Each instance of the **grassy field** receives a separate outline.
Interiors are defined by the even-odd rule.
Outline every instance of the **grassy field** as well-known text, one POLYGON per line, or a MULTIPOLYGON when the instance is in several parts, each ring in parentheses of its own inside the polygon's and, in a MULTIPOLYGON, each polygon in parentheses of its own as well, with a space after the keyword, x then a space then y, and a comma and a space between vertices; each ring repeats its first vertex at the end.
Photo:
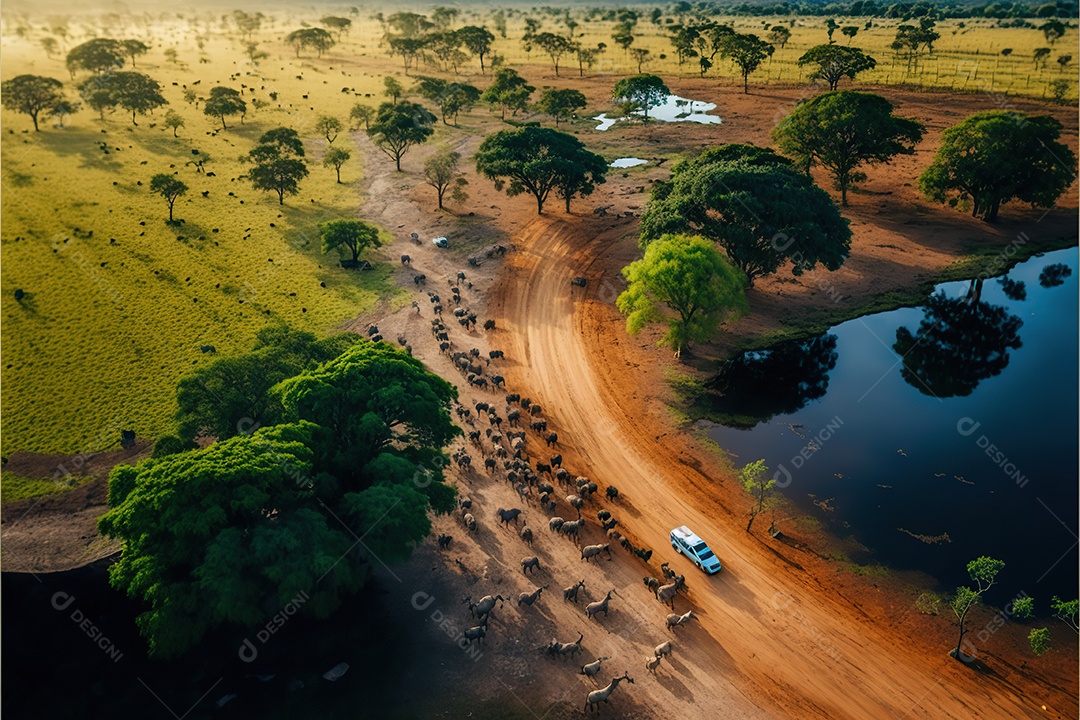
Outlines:
MULTIPOLYGON (((333 58, 299 58, 281 43, 266 43, 270 56, 254 68, 242 53, 240 39, 209 35, 202 53, 183 25, 117 28, 110 36, 144 38, 154 49, 137 61, 138 69, 159 81, 171 105, 133 123, 122 111, 102 119, 84 109, 59 129, 46 119, 35 134, 28 117, 3 111, 2 321, 3 450, 90 452, 118 441, 120 428, 133 429, 143 438, 170 431, 176 380, 213 357, 199 348, 210 344, 222 355, 248 347, 255 333, 269 321, 282 320, 300 328, 324 333, 384 300, 400 299, 386 264, 364 274, 340 269, 337 254, 322 254, 316 227, 321 220, 355 215, 360 202, 358 184, 362 169, 347 132, 335 142, 354 154, 342 171, 342 185, 319 163, 327 142, 312 130, 316 116, 325 112, 345 118, 358 93, 374 92, 381 78, 338 69, 333 58), (310 174, 298 194, 279 207, 276 195, 253 191, 238 159, 264 130, 281 125, 296 128, 306 140, 310 174), (182 89, 198 81, 201 96, 217 83, 244 90, 250 109, 243 125, 233 117, 228 130, 183 100, 182 89), (152 174, 175 171, 191 190, 175 204, 182 227, 166 226, 167 204, 147 189, 152 174), (176 139, 160 122, 166 108, 178 111, 186 122, 176 139), (209 155, 208 178, 186 162, 209 155), (165 62, 164 50, 176 48, 180 63, 165 62), (270 104, 253 112, 253 97, 270 104), (21 302, 13 299, 16 288, 26 292, 21 302)), ((4 78, 26 72, 70 80, 61 58, 47 59, 33 37, 4 36, 4 78)))

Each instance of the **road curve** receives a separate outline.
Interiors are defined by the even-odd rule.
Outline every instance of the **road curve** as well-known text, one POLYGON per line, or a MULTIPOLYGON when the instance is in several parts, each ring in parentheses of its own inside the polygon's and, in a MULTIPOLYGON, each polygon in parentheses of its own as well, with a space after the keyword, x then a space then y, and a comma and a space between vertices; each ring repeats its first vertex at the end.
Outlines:
MULTIPOLYGON (((518 251, 508 256, 506 272, 491 299, 507 356, 520 362, 504 370, 509 384, 542 404, 572 468, 603 483, 617 485, 635 512, 621 513, 627 533, 655 551, 653 567, 666 560, 687 567, 666 541, 669 528, 685 523, 710 540, 726 568, 712 579, 693 573, 690 599, 700 611, 702 625, 728 656, 722 662, 705 655, 705 670, 736 687, 752 704, 775 716, 845 718, 934 718, 1045 717, 1029 699, 1020 697, 1006 680, 981 677, 958 668, 948 657, 909 648, 897 636, 754 536, 745 534, 744 518, 721 505, 715 486, 724 479, 706 477, 685 438, 669 436, 658 442, 657 431, 635 389, 635 376, 620 348, 602 342, 602 325, 613 323, 610 283, 597 282, 597 273, 588 269, 609 242, 590 238, 580 227, 557 219, 536 218, 514 238, 518 251), (590 275, 589 288, 571 287, 575 275, 590 275)), ((702 717, 717 717, 706 696, 701 698, 702 717)))

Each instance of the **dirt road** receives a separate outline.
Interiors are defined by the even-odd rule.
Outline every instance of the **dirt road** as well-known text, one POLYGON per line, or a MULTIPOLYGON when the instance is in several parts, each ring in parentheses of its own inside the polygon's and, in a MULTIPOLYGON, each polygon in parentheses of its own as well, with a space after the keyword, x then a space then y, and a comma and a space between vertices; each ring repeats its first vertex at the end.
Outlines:
MULTIPOLYGON (((668 561, 691 579, 690 599, 700 611, 702 625, 716 644, 709 652, 690 656, 723 682, 731 682, 771 712, 792 717, 908 718, 1045 717, 1044 711, 1000 677, 959 668, 940 646, 932 650, 896 642, 899 636, 802 570, 797 551, 770 539, 761 526, 753 536, 745 533, 745 518, 728 510, 723 498, 733 481, 702 471, 685 438, 676 434, 659 438, 642 400, 626 346, 606 331, 618 322, 610 302, 615 285, 594 272, 586 289, 570 287, 572 276, 590 275, 589 260, 601 256, 607 241, 588 237, 587 226, 539 218, 524 229, 492 307, 516 366, 507 369, 508 384, 527 390, 544 408, 574 466, 603 484, 616 484, 634 511, 621 513, 629 535, 656 551, 652 564, 668 561), (708 579, 672 550, 666 539, 669 528, 685 523, 710 540, 725 566, 723 572, 708 579)), ((695 707, 701 717, 715 717, 717 708, 703 693, 695 707)))

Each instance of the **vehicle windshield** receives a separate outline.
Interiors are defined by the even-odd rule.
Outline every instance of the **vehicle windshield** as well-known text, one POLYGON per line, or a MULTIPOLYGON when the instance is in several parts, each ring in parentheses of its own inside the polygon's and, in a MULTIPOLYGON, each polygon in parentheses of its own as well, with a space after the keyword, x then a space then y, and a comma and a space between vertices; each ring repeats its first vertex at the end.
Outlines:
POLYGON ((714 557, 714 553, 710 550, 706 550, 705 552, 700 554, 699 557, 703 560, 707 560, 714 557))
POLYGON ((705 542, 700 542, 693 546, 693 549, 697 552, 707 551, 708 547, 705 542))

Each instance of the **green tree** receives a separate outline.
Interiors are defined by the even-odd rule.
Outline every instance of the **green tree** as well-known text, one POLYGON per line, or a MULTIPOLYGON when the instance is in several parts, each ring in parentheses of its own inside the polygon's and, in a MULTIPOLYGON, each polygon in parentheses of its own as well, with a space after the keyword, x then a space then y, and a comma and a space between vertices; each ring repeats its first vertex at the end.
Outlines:
POLYGON ((396 104, 399 99, 404 95, 404 88, 400 82, 391 76, 385 76, 383 82, 384 88, 383 93, 384 97, 390 98, 391 104, 396 104))
POLYGON ((257 145, 242 159, 254 165, 247 175, 255 189, 276 192, 279 197, 279 204, 283 205, 283 199, 286 194, 297 194, 300 181, 309 174, 304 157, 303 145, 296 131, 288 128, 280 127, 266 132, 260 138, 257 145))
POLYGON ((166 114, 163 123, 165 127, 172 129, 174 137, 177 137, 177 133, 178 129, 185 126, 185 123, 182 116, 175 111, 170 109, 166 114))
POLYGON ((922 18, 918 27, 907 24, 902 24, 897 27, 895 38, 890 46, 893 50, 906 55, 907 65, 908 70, 917 70, 919 58, 923 52, 933 53, 933 44, 940 38, 940 34, 933 29, 934 25, 933 21, 922 18))
MULTIPOLYGON (((253 350, 235 357, 222 357, 182 378, 177 387, 177 409, 175 417, 179 437, 186 442, 200 436, 223 440, 239 434, 247 434, 262 426, 271 425, 281 421, 281 407, 267 392, 280 381, 298 374, 308 368, 336 357, 361 338, 353 333, 343 333, 320 339, 311 333, 295 330, 283 325, 271 325, 258 331, 253 350)), ((257 296, 254 289, 241 289, 241 299, 252 300, 257 296)))
POLYGON ((130 39, 121 41, 120 44, 127 56, 131 58, 132 67, 136 67, 136 57, 147 53, 150 49, 148 45, 138 40, 130 39))
POLYGON ((887 163, 897 154, 913 154, 915 145, 922 137, 924 128, 919 122, 893 115, 891 103, 879 95, 849 91, 824 93, 801 103, 773 129, 773 137, 782 151, 796 160, 808 172, 815 162, 828 170, 841 194, 841 204, 847 206, 847 189, 866 178, 858 169, 861 165, 887 163))
POLYGON ((440 148, 425 161, 424 168, 425 182, 434 188, 437 193, 438 209, 442 211, 445 192, 459 175, 460 154, 445 146, 440 148))
POLYGON ((623 268, 622 273, 628 282, 628 289, 617 298, 617 308, 627 316, 627 333, 636 334, 648 325, 659 322, 667 323, 668 330, 658 344, 670 347, 678 358, 689 344, 706 340, 714 334, 719 324, 729 317, 745 313, 747 308, 743 292, 745 280, 740 271, 731 266, 711 242, 705 238, 681 235, 665 235, 646 247, 644 257, 623 268), (664 308, 675 314, 666 314, 664 308))
POLYGON ((965 655, 962 651, 963 640, 966 633, 965 622, 970 610, 980 603, 982 595, 995 583, 997 576, 1004 566, 1004 562, 986 556, 982 556, 968 563, 967 570, 969 577, 975 584, 975 589, 965 586, 958 587, 950 605, 958 621, 959 631, 957 646, 950 654, 955 658, 966 663, 965 655))
POLYGON ((33 123, 35 132, 39 131, 38 116, 44 110, 50 110, 63 100, 63 86, 61 82, 52 78, 33 75, 20 75, 0 83, 0 102, 4 108, 29 115, 33 123))
POLYGON ((54 37, 46 37, 41 39, 40 43, 41 47, 45 50, 47 57, 52 58, 59 49, 59 43, 54 37))
POLYGON ((423 97, 436 103, 439 107, 443 123, 448 124, 448 118, 453 118, 456 127, 458 114, 462 111, 467 111, 473 107, 480 101, 481 93, 478 88, 464 83, 450 82, 441 79, 429 77, 419 77, 416 91, 423 97))
POLYGON ((650 50, 647 48, 631 48, 630 54, 636 64, 637 72, 641 75, 644 64, 649 60, 650 54, 650 50))
POLYGON ((330 147, 326 152, 322 161, 323 166, 328 168, 333 167, 336 172, 336 179, 337 183, 341 183, 340 176, 340 168, 351 158, 351 154, 347 151, 341 148, 330 147))
POLYGON ((351 19, 337 16, 325 16, 320 19, 320 23, 329 30, 337 33, 339 40, 343 34, 348 32, 351 27, 352 23, 351 19))
POLYGON ((574 45, 572 41, 561 35, 549 32, 544 32, 538 34, 532 38, 532 43, 538 47, 546 53, 552 61, 556 77, 559 75, 559 63, 562 57, 574 49, 574 45))
POLYGON ((169 210, 169 223, 174 222, 173 212, 175 202, 179 197, 187 192, 188 186, 173 175, 162 173, 158 173, 153 176, 150 182, 150 191, 163 197, 168 204, 169 210))
POLYGON ((81 44, 72 49, 66 57, 66 65, 73 78, 76 71, 81 69, 93 73, 98 74, 124 67, 126 60, 126 51, 119 41, 105 38, 96 38, 81 44))
POLYGON ((1078 611, 1080 611, 1080 602, 1076 599, 1069 601, 1062 600, 1059 596, 1054 596, 1051 601, 1051 609, 1055 617, 1065 623, 1076 632, 1080 632, 1080 625, 1078 625, 1078 611))
POLYGON ((745 490, 753 496, 754 500, 749 512, 749 518, 746 533, 750 532, 755 519, 769 506, 775 484, 775 477, 767 477, 768 470, 763 459, 746 464, 739 472, 739 479, 745 490))
POLYGON ((370 126, 370 122, 375 118, 375 110, 368 105, 358 102, 352 108, 349 115, 353 129, 358 129, 362 122, 366 130, 370 126))
POLYGON ((1036 70, 1040 68, 1040 66, 1045 67, 1046 61, 1051 52, 1051 48, 1036 48, 1033 52, 1033 59, 1036 70))
POLYGON ((536 89, 527 83, 517 72, 509 68, 500 68, 495 71, 492 83, 481 95, 481 100, 490 105, 501 109, 501 115, 504 120, 509 109, 515 116, 518 111, 524 110, 528 105, 531 93, 536 89))
POLYGON ((720 52, 721 56, 732 61, 740 70, 744 84, 744 94, 748 94, 748 76, 757 69, 764 60, 772 55, 775 48, 770 44, 759 39, 756 35, 735 33, 731 35, 723 45, 720 52))
POLYGON ((428 42, 422 38, 413 38, 405 37, 403 38, 393 38, 389 39, 388 43, 390 50, 390 55, 400 55, 403 62, 405 75, 408 76, 408 71, 419 59, 424 52, 428 42))
POLYGON ((537 104, 537 109, 541 112, 550 115, 555 119, 556 127, 558 127, 561 118, 570 118, 576 111, 585 108, 588 102, 582 92, 570 89, 548 89, 543 92, 537 104))
POLYGON ((919 188, 931 201, 954 204, 970 202, 973 216, 996 221, 1001 205, 1015 199, 1039 207, 1050 207, 1067 189, 1074 178, 1075 158, 1070 149, 1058 140, 1063 125, 1051 116, 1030 116, 1019 112, 998 110, 977 113, 943 132, 942 142, 932 163, 919 177, 919 188))
POLYGON ((314 127, 316 131, 323 135, 329 144, 333 144, 334 141, 343 127, 341 121, 336 117, 329 115, 320 115, 316 120, 314 127))
POLYGON ((1066 28, 1063 23, 1056 19, 1051 19, 1038 28, 1043 34, 1047 42, 1052 45, 1059 39, 1064 36, 1066 28))
POLYGON ((1050 638, 1050 633, 1047 627, 1032 629, 1028 636, 1029 641, 1032 652, 1036 655, 1041 655, 1048 651, 1051 647, 1050 638))
POLYGON ((832 45, 821 45, 812 48, 802 55, 796 63, 800 66, 817 66, 810 78, 823 80, 828 83, 830 91, 834 91, 843 77, 854 80, 856 75, 876 67, 877 61, 857 48, 832 45))
POLYGON ((50 115, 56 119, 59 127, 64 127, 64 118, 73 114, 81 108, 81 103, 64 98, 60 98, 49 110, 50 115))
POLYGON ((100 111, 109 108, 119 107, 131 112, 133 125, 137 125, 136 114, 148 112, 167 103, 160 91, 160 85, 148 76, 132 71, 118 71, 90 78, 79 85, 79 91, 88 105, 100 111))
POLYGON ((774 45, 779 45, 782 50, 791 37, 791 33, 790 29, 782 25, 775 25, 770 28, 769 39, 774 45))
POLYGON ((1017 598, 1012 602, 1014 616, 1022 620, 1030 619, 1033 615, 1034 611, 1034 599, 1027 595, 1017 598))
POLYGON ((1065 54, 1057 57, 1056 61, 1059 65, 1060 71, 1063 73, 1072 60, 1072 54, 1065 54))
POLYGON ((840 28, 839 24, 832 18, 828 18, 825 25, 827 32, 828 40, 830 44, 834 42, 833 36, 836 30, 840 28))
POLYGON ((402 102, 398 104, 384 103, 378 109, 375 121, 367 128, 367 133, 382 152, 395 161, 396 169, 401 172, 401 158, 413 146, 425 142, 433 133, 431 126, 435 121, 435 117, 422 106, 411 102, 402 102))
POLYGON ((351 260, 355 265, 359 260, 359 256, 365 249, 381 246, 381 241, 377 227, 360 220, 347 219, 343 220, 326 221, 319 224, 319 230, 324 253, 343 248, 347 249, 351 254, 351 260))
POLYGON ((648 122, 649 110, 662 104, 670 94, 670 91, 662 79, 655 75, 644 74, 621 79, 614 85, 613 98, 618 102, 631 103, 637 108, 643 111, 643 122, 648 122))
POLYGON ((238 114, 242 117, 246 114, 247 106, 239 91, 232 88, 217 86, 210 89, 209 97, 205 100, 203 110, 204 114, 210 117, 218 117, 221 121, 223 130, 227 128, 225 117, 238 114))
POLYGON ((601 157, 588 151, 576 137, 550 128, 528 125, 511 130, 504 130, 488 136, 481 144, 475 155, 477 172, 485 177, 494 181, 497 190, 505 189, 510 197, 526 191, 536 199, 538 214, 542 214, 545 201, 553 190, 564 197, 568 210, 570 201, 575 193, 589 194, 594 184, 603 182, 607 166, 601 157))
POLYGON ((837 270, 848 257, 851 231, 829 196, 787 160, 767 150, 748 145, 724 145, 707 150, 696 158, 676 165, 671 180, 655 186, 641 222, 641 242, 643 246, 668 233, 686 233, 702 235, 720 244, 734 265, 745 273, 749 286, 758 277, 775 272, 786 262, 791 262, 793 274, 798 275, 820 263, 830 270, 837 270))
POLYGON ((485 73, 485 68, 484 57, 490 53, 491 45, 495 39, 494 35, 484 27, 472 26, 466 26, 456 31, 456 35, 464 46, 479 59, 482 75, 485 73))
POLYGON ((286 38, 286 42, 296 50, 296 57, 300 56, 301 50, 310 48, 315 50, 319 58, 337 43, 329 32, 321 28, 303 28, 291 32, 286 38))

